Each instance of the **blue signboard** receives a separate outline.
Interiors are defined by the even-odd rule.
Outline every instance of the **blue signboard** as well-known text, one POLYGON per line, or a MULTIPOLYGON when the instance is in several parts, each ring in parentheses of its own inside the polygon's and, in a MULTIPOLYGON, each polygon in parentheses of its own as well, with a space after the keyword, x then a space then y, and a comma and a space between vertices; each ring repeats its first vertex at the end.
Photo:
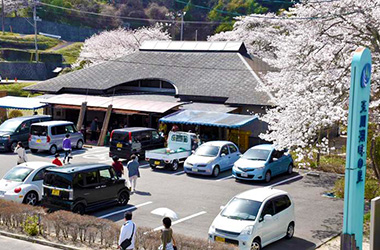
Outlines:
POLYGON ((349 105, 348 128, 346 160, 345 179, 345 198, 344 211, 343 236, 350 236, 342 238, 347 240, 351 237, 351 242, 355 242, 356 247, 350 246, 346 242, 342 242, 342 249, 362 249, 363 227, 364 205, 364 191, 366 168, 367 135, 368 125, 368 115, 370 91, 371 67, 371 54, 368 48, 359 47, 354 53, 351 65, 351 80, 349 105))

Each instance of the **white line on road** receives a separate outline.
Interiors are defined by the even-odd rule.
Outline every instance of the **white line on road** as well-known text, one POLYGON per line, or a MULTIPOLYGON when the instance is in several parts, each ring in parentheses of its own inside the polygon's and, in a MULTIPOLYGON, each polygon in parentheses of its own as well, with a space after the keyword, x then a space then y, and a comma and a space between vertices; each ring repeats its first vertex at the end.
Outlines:
POLYGON ((215 181, 221 181, 232 178, 234 177, 231 175, 217 180, 215 181))
POLYGON ((143 165, 138 166, 142 168, 143 168, 151 166, 149 164, 145 164, 143 165))
POLYGON ((186 173, 183 171, 178 172, 171 175, 180 175, 186 173))
MULTIPOLYGON (((176 221, 172 222, 172 225, 174 225, 182 222, 193 218, 207 213, 206 211, 202 211, 202 212, 197 213, 183 218, 176 221)), ((159 226, 161 227, 158 227, 154 229, 153 230, 153 231, 157 231, 165 228, 163 226, 159 226)))
POLYGON ((130 207, 129 208, 117 211, 98 217, 100 218, 104 218, 112 216, 116 214, 122 213, 127 211, 135 209, 143 206, 148 205, 153 203, 154 202, 151 201, 147 202, 137 205, 130 207))
POLYGON ((304 177, 306 174, 301 174, 303 175, 298 175, 291 178, 287 179, 284 180, 271 185, 268 187, 274 187, 290 181, 296 179, 304 177))

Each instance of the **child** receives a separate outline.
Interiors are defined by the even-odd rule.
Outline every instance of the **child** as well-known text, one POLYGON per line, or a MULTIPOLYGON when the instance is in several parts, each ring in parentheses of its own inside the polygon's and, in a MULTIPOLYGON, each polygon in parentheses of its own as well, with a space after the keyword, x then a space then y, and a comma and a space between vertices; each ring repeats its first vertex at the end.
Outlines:
POLYGON ((58 166, 63 166, 63 165, 60 159, 59 160, 60 155, 61 154, 57 153, 55 155, 55 159, 51 162, 54 164, 58 166))

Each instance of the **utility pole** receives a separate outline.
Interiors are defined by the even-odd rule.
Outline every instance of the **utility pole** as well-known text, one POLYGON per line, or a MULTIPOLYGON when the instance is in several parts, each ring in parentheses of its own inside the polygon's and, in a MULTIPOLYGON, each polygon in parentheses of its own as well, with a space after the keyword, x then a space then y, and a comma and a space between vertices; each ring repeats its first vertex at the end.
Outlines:
POLYGON ((197 29, 195 32, 195 41, 197 41, 198 31, 197 29))
POLYGON ((38 53, 37 36, 37 23, 36 8, 37 2, 38 1, 34 0, 33 17, 34 23, 35 39, 34 38, 35 42, 35 61, 38 62, 38 53))
POLYGON ((187 12, 183 12, 181 15, 181 28, 180 37, 180 41, 183 41, 183 36, 184 22, 184 17, 186 13, 187 12))
POLYGON ((5 20, 4 13, 4 0, 2 0, 2 33, 4 34, 5 33, 5 29, 4 24, 5 26, 4 21, 5 20))

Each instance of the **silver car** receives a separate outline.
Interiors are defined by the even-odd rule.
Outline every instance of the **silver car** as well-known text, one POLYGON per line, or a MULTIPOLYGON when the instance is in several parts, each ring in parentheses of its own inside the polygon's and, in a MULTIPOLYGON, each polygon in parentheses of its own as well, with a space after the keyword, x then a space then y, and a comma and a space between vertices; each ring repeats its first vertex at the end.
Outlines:
POLYGON ((57 151, 62 149, 63 139, 65 138, 66 134, 70 134, 70 136, 72 147, 77 147, 75 148, 80 149, 83 147, 84 141, 82 133, 76 130, 75 126, 72 122, 68 121, 47 121, 49 122, 44 122, 32 124, 30 131, 29 142, 29 147, 33 154, 39 150, 49 151, 51 154, 55 154, 57 151))
POLYGON ((203 144, 197 148, 197 150, 190 156, 186 159, 184 165, 184 171, 187 173, 218 176, 221 171, 225 171, 231 169, 236 161, 239 159, 241 153, 238 148, 234 143, 227 141, 212 141, 203 144))

